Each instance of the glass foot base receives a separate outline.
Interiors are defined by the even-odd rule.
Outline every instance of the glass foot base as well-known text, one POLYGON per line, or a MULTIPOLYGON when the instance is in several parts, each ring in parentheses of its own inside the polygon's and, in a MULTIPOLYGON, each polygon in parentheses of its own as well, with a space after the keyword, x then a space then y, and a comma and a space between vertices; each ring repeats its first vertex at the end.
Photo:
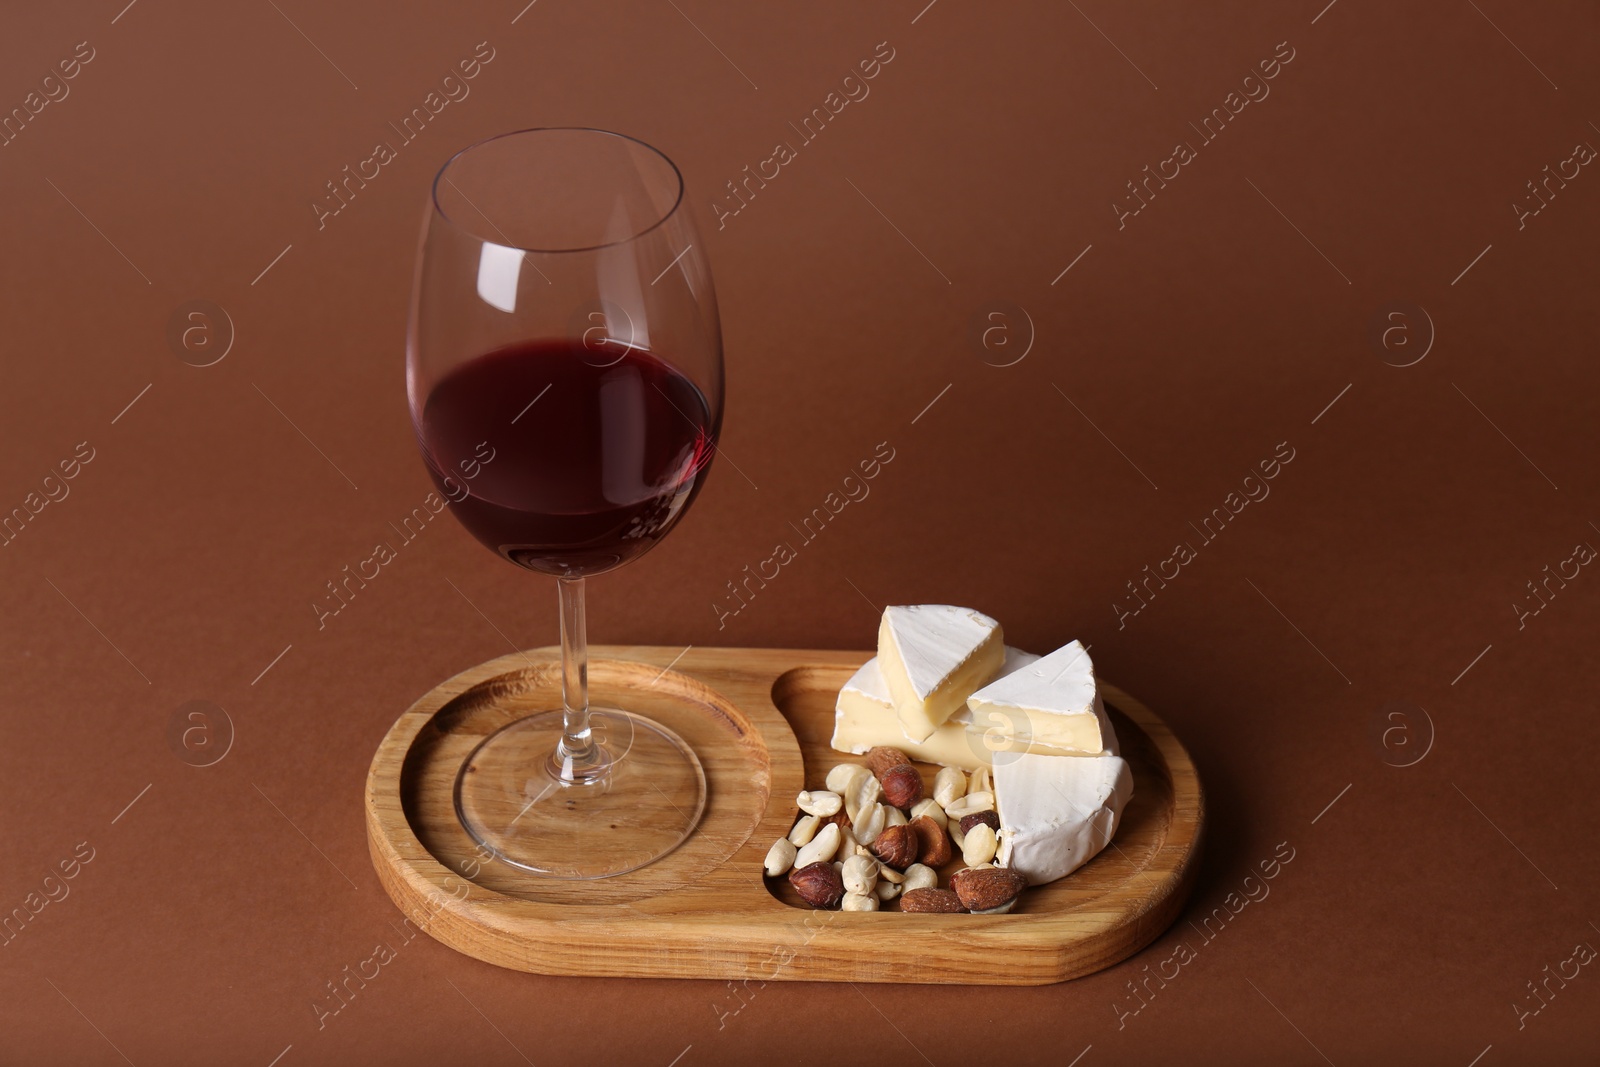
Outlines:
POLYGON ((562 738, 563 718, 561 711, 537 713, 509 724, 483 740, 463 764, 455 785, 455 807, 461 822, 471 836, 503 862, 555 878, 578 880, 605 878, 638 869, 666 855, 684 841, 700 821, 706 801, 705 775, 697 756, 676 733, 650 719, 617 709, 591 708, 591 731, 606 760, 605 771, 589 782, 564 782, 551 758, 562 738))

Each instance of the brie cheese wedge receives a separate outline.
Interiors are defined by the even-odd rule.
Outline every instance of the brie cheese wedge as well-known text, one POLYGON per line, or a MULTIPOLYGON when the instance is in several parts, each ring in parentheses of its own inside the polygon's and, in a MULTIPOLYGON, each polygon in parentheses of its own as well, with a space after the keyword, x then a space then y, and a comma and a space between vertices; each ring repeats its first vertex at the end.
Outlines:
POLYGON ((1017 871, 1033 886, 1062 878, 1093 858, 1112 839, 1134 787, 1129 764, 1118 756, 1058 756, 1021 753, 996 761, 993 769, 996 803, 1001 826, 996 864, 1017 871))
POLYGON ((994 677, 1003 664, 1004 648, 1001 626, 994 619, 970 609, 946 605, 888 606, 881 619, 878 643, 878 659, 904 733, 912 741, 923 742, 963 706, 970 695, 994 677))
MULTIPOLYGON (((973 770, 992 763, 994 751, 1023 751, 1025 747, 1002 738, 986 738, 957 723, 942 724, 921 742, 910 741, 904 734, 878 660, 876 656, 866 662, 841 689, 836 702, 835 728, 830 745, 838 751, 861 755, 877 745, 900 748, 912 759, 973 770)), ((1002 672, 1018 669, 1037 659, 1035 655, 1007 647, 1002 672)))
POLYGON ((1099 694, 1091 660, 1083 645, 1076 640, 1019 670, 1000 677, 972 694, 965 710, 952 716, 952 720, 967 722, 973 730, 990 737, 1002 737, 1078 755, 1095 755, 1115 750, 1112 732, 1099 694))

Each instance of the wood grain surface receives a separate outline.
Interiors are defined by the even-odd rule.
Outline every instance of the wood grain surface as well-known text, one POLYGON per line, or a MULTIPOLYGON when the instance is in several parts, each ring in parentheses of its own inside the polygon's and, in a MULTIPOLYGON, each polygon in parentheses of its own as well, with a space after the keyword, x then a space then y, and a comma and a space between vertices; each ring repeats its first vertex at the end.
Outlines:
POLYGON ((835 693, 869 653, 699 648, 682 654, 666 647, 602 647, 592 650, 591 699, 654 717, 690 741, 706 768, 709 801, 703 822, 685 845, 658 862, 626 875, 592 882, 548 880, 497 861, 468 837, 456 819, 451 794, 461 761, 483 737, 518 716, 559 706, 559 667, 554 648, 504 656, 462 673, 430 691, 402 715, 377 749, 365 790, 369 849, 384 887, 414 926, 461 952, 505 967, 548 974, 616 976, 1037 985, 1079 977, 1122 960, 1157 937, 1177 915, 1192 885, 1204 819, 1203 793, 1187 753, 1157 716, 1117 689, 1105 690, 1136 785, 1115 839, 1099 856, 1066 879, 1027 890, 1014 913, 989 916, 814 911, 800 903, 785 879, 763 878, 764 852, 796 819, 794 796, 803 788, 820 788, 831 765, 854 759, 829 749, 835 693))

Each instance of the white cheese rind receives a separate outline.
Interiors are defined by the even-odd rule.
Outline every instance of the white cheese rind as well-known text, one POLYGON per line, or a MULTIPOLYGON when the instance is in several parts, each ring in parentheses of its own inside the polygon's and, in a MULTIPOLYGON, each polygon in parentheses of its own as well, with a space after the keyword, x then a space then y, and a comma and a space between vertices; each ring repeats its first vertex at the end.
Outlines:
POLYGON ((1082 644, 1075 640, 1055 651, 986 685, 968 698, 966 711, 952 716, 952 720, 965 721, 988 734, 1033 742, 1074 754, 1093 755, 1114 749, 1114 743, 1107 744, 1112 733, 1098 691, 1092 662, 1082 644))
MULTIPOLYGON (((1042 657, 1008 645, 1004 647, 1004 655, 1001 668, 989 685, 1005 677, 1022 668, 1038 661, 1042 657)), ((972 724, 972 715, 969 707, 963 707, 952 714, 949 721, 972 724)), ((857 680, 853 677, 847 687, 857 680)), ((867 662, 874 663, 875 659, 867 662)))
POLYGON ((1003 634, 998 621, 970 609, 947 605, 888 606, 881 619, 878 642, 878 662, 907 738, 917 741, 925 740, 1001 669, 1004 656, 1003 634))
POLYGON ((1115 755, 1066 757, 1024 753, 996 761, 993 770, 996 801, 1001 827, 997 865, 1018 871, 1032 886, 1062 878, 1093 858, 1112 839, 1134 787, 1128 762, 1115 755))

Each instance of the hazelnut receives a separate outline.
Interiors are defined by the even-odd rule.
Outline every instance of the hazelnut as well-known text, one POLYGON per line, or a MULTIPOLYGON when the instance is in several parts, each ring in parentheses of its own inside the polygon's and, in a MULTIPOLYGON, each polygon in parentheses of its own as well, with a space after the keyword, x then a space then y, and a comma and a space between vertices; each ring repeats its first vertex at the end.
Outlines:
POLYGON ((884 799, 897 808, 909 809, 923 799, 924 789, 921 774, 909 762, 890 767, 880 777, 884 799))
POLYGON ((819 861, 791 871, 789 881, 803 900, 815 908, 830 908, 838 904, 845 892, 842 876, 832 863, 819 861))
POLYGON ((902 870, 916 861, 920 850, 920 838, 918 832, 909 825, 887 827, 872 841, 870 848, 874 855, 885 864, 902 870))

